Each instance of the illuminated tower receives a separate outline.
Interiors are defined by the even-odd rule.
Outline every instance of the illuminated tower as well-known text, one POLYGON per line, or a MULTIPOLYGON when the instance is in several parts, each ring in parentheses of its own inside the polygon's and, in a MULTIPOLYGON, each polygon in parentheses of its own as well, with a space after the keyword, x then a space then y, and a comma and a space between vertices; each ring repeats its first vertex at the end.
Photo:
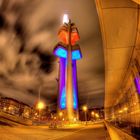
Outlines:
POLYGON ((77 77, 77 73, 76 62, 77 60, 82 58, 82 57, 79 45, 75 43, 79 40, 79 36, 78 31, 74 23, 71 23, 71 22, 65 14, 64 16, 64 23, 62 27, 60 29, 58 33, 58 37, 60 41, 61 42, 57 44, 54 49, 54 54, 59 57, 60 62, 59 79, 59 91, 58 106, 58 110, 63 112, 64 116, 63 116, 66 120, 71 121, 75 118, 79 119, 78 118, 78 96, 77 77))

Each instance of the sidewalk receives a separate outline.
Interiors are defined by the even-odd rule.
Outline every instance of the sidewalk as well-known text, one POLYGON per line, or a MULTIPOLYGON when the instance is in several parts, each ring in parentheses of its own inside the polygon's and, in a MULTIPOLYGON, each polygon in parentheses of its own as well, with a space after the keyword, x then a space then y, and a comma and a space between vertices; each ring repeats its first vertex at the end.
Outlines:
POLYGON ((105 124, 106 126, 108 131, 111 138, 111 140, 137 140, 135 138, 129 135, 123 131, 113 126, 107 122, 105 120, 105 124))

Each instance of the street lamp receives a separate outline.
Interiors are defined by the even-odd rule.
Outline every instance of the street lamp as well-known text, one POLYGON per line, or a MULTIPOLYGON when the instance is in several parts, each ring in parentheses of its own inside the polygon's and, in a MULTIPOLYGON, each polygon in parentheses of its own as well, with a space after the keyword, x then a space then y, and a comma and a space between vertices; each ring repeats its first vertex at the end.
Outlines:
POLYGON ((122 113, 124 111, 120 110, 119 109, 119 113, 122 113))
POLYGON ((85 118, 86 124, 87 126, 87 106, 83 106, 83 108, 82 108, 85 114, 85 118))
POLYGON ((85 111, 87 111, 87 106, 83 106, 83 111, 87 112, 85 111))
POLYGON ((61 112, 59 112, 59 116, 62 117, 63 115, 63 113, 61 112))
POLYGON ((95 114, 94 110, 93 112, 92 110, 91 115, 94 116, 95 114))
POLYGON ((41 101, 39 101, 37 105, 37 109, 41 110, 42 109, 45 107, 44 103, 41 101))
POLYGON ((42 87, 42 84, 39 88, 38 95, 38 102, 36 107, 39 111, 39 120, 40 122, 41 115, 40 112, 41 114, 41 110, 45 108, 45 104, 40 100, 41 92, 41 90, 44 85, 42 87))
POLYGON ((64 112, 59 112, 59 115, 58 113, 60 120, 64 120, 62 119, 63 113, 64 112))
POLYGON ((95 116, 98 120, 99 117, 99 114, 97 113, 96 112, 95 116))
POLYGON ((129 109, 126 107, 125 106, 124 111, 127 111, 129 109))
POLYGON ((41 116, 40 111, 45 108, 45 104, 41 101, 40 100, 37 104, 37 108, 39 111, 39 120, 40 122, 40 118, 41 116))
POLYGON ((91 115, 93 119, 91 120, 95 120, 95 112, 93 111, 92 110, 91 115))

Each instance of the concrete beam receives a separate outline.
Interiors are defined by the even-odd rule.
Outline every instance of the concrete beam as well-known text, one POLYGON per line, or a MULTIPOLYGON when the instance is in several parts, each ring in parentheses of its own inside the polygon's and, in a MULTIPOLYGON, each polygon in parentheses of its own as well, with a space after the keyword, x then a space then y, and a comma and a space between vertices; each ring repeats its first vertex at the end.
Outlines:
POLYGON ((138 4, 140 4, 140 0, 131 0, 137 3, 138 4))
POLYGON ((130 62, 132 58, 133 52, 136 45, 137 32, 139 19, 138 14, 138 5, 132 1, 130 0, 96 0, 96 5, 98 13, 100 24, 103 42, 104 53, 105 59, 105 108, 110 107, 116 104, 116 100, 120 95, 119 96, 119 91, 123 82, 129 66, 130 62))

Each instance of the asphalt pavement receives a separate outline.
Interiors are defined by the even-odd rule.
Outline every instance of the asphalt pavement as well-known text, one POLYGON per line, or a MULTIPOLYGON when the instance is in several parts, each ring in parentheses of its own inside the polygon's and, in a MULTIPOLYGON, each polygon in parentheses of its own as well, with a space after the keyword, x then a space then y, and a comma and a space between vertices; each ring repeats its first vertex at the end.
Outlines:
POLYGON ((82 129, 80 129, 72 133, 67 136, 62 137, 56 140, 109 140, 108 134, 106 129, 105 129, 104 125, 100 123, 101 124, 91 125, 93 126, 88 126, 82 129))
POLYGON ((46 126, 41 126, 23 127, 14 127, 4 126, 0 126, 0 140, 108 140, 106 139, 107 133, 103 123, 97 123, 99 124, 94 124, 92 125, 74 128, 64 128, 54 129, 50 129, 46 126))

